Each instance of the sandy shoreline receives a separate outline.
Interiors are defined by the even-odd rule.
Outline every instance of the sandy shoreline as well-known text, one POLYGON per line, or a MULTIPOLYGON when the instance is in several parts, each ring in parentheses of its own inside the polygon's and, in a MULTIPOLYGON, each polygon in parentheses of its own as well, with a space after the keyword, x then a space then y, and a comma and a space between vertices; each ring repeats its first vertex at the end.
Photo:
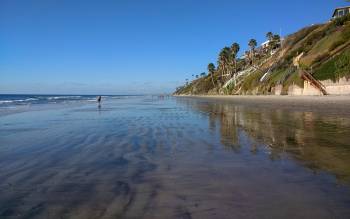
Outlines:
POLYGON ((282 109, 302 111, 312 111, 323 112, 333 114, 345 115, 350 115, 350 96, 274 96, 270 95, 248 96, 217 95, 198 95, 192 96, 189 95, 185 96, 174 96, 181 98, 193 98, 214 101, 223 101, 245 106, 252 107, 267 107, 275 109, 282 109))

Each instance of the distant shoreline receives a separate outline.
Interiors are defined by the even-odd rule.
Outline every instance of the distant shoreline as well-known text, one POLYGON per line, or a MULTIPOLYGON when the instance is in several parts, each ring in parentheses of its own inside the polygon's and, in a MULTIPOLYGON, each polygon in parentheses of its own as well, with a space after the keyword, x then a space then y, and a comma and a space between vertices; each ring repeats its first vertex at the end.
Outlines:
POLYGON ((271 108, 276 110, 281 109, 301 111, 311 111, 327 113, 334 115, 350 115, 350 95, 338 96, 332 96, 334 95, 326 96, 291 96, 285 95, 281 96, 273 95, 174 95, 175 97, 182 98, 193 98, 212 101, 224 101, 241 105, 249 107, 258 107, 271 108))

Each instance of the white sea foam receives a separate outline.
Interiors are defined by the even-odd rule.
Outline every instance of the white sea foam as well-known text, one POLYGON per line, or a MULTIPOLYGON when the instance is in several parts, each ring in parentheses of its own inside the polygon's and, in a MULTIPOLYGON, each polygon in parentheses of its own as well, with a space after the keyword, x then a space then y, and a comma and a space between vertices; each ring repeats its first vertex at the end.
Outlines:
POLYGON ((0 104, 10 103, 23 102, 28 102, 38 100, 40 99, 34 98, 27 98, 25 99, 11 100, 0 100, 0 104))
POLYGON ((9 103, 15 102, 12 100, 2 100, 1 102, 0 100, 0 104, 9 103))
POLYGON ((69 99, 67 98, 73 99, 77 99, 83 97, 81 96, 55 96, 53 97, 49 97, 46 99, 50 100, 65 99, 69 99))
POLYGON ((38 100, 40 99, 34 98, 28 98, 24 100, 27 101, 33 101, 38 100))

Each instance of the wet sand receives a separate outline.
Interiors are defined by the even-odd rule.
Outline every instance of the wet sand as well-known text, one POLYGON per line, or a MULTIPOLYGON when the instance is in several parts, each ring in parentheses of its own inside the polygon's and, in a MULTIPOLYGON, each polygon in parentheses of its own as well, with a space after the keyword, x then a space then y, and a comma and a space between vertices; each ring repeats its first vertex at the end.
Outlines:
POLYGON ((259 107, 256 104, 204 98, 179 98, 159 99, 147 97, 105 101, 100 109, 94 104, 68 106, 23 112, 0 117, 0 218, 201 218, 348 218, 350 214, 350 117, 339 114, 326 114, 317 112, 279 108, 259 107))
POLYGON ((241 96, 233 95, 196 95, 194 96, 177 96, 180 98, 196 98, 212 100, 221 101, 228 101, 237 104, 249 106, 267 107, 274 108, 279 108, 288 110, 292 110, 305 111, 305 110, 329 113, 338 113, 344 115, 350 115, 350 96, 332 96, 334 95, 326 96, 288 96, 266 95, 262 95, 258 96, 254 95, 241 96))

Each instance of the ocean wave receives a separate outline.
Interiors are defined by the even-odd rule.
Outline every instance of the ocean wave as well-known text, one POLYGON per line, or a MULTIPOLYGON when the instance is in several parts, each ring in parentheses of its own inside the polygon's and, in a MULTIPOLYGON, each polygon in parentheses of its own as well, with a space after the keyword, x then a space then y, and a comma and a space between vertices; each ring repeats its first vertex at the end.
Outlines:
POLYGON ((14 101, 12 100, 0 100, 0 104, 11 103, 14 101))
POLYGON ((25 98, 27 99, 22 99, 6 100, 0 100, 0 104, 12 103, 21 102, 25 102, 36 101, 40 99, 34 98, 25 98))
MULTIPOLYGON (((42 104, 68 103, 77 102, 95 102, 97 101, 96 96, 92 95, 0 95, 0 104, 2 108, 11 105, 21 105, 42 104)), ((104 95, 102 96, 103 100, 122 99, 129 98, 129 96, 112 96, 104 95)))
POLYGON ((83 97, 81 96, 52 96, 54 97, 49 97, 46 99, 51 100, 67 99, 78 99, 83 97))
POLYGON ((13 100, 15 102, 27 102, 40 100, 36 98, 27 98, 27 99, 13 100))

